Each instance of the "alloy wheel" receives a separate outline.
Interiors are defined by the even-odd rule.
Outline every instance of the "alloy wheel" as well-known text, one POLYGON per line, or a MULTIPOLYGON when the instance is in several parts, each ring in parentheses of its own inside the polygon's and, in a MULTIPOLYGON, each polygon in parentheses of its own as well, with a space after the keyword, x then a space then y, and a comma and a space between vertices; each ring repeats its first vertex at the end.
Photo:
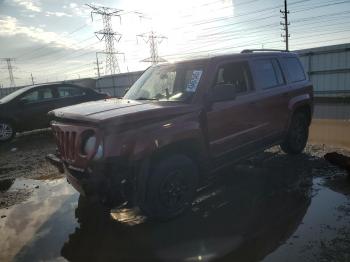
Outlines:
POLYGON ((4 141, 8 140, 12 137, 13 133, 13 129, 10 124, 4 123, 0 123, 0 141, 4 141))

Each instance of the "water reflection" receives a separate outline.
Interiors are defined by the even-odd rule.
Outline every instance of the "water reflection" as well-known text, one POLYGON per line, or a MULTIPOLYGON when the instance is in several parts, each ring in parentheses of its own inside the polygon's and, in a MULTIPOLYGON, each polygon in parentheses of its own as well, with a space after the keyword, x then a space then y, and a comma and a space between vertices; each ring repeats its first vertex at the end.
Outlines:
POLYGON ((296 229, 301 222, 310 203, 311 177, 305 171, 294 169, 286 170, 282 167, 260 168, 243 165, 235 169, 236 176, 224 175, 213 181, 202 191, 200 196, 193 206, 192 211, 174 220, 165 223, 157 224, 140 217, 136 210, 120 210, 118 215, 112 214, 99 205, 90 203, 84 198, 80 197, 75 214, 80 226, 75 231, 64 245, 61 251, 62 256, 71 261, 125 261, 129 260, 166 261, 207 261, 217 258, 227 261, 259 261, 285 241, 296 229))
MULTIPOLYGON (((335 237, 321 225, 330 225, 341 228, 348 222, 339 220, 340 211, 335 211, 336 205, 346 205, 346 197, 323 186, 320 179, 313 177, 321 175, 339 177, 337 168, 329 165, 323 159, 311 154, 304 154, 293 157, 282 154, 278 151, 269 150, 223 172, 203 185, 190 211, 172 221, 157 223, 148 220, 139 213, 137 209, 118 209, 110 211, 97 203, 90 202, 79 196, 64 179, 42 181, 36 180, 17 180, 8 192, 25 184, 31 188, 40 187, 34 190, 31 199, 2 211, 8 216, 0 220, 0 261, 34 261, 51 260, 88 261, 208 261, 217 259, 223 261, 259 261, 265 258, 269 261, 284 261, 290 257, 292 262, 309 241, 319 241, 320 236, 335 237), (298 240, 298 244, 294 244, 295 249, 291 249, 289 244, 298 240), (295 239, 296 234, 300 237, 295 239)), ((319 152, 314 148, 307 148, 314 153, 319 152)))

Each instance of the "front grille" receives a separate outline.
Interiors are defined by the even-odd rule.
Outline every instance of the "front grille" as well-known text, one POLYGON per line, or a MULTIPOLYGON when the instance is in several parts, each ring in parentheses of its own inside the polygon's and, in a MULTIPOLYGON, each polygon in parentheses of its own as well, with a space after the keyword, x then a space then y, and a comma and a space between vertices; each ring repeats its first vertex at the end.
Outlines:
POLYGON ((80 152, 81 144, 81 138, 83 134, 88 132, 92 132, 96 135, 98 133, 96 128, 77 125, 72 125, 63 123, 53 122, 51 126, 53 131, 56 142, 58 149, 60 158, 64 163, 68 164, 68 167, 73 168, 85 169, 88 166, 91 156, 82 155, 80 152))
POLYGON ((57 128, 57 129, 54 130, 54 134, 56 138, 59 151, 62 159, 67 162, 72 163, 74 163, 76 159, 77 137, 77 133, 74 131, 64 131, 57 128))
POLYGON ((79 156, 78 147, 79 149, 78 140, 79 134, 80 132, 75 127, 71 126, 57 124, 53 124, 52 126, 52 130, 55 137, 58 150, 60 154, 60 158, 64 161, 68 163, 72 164, 76 162, 79 156))

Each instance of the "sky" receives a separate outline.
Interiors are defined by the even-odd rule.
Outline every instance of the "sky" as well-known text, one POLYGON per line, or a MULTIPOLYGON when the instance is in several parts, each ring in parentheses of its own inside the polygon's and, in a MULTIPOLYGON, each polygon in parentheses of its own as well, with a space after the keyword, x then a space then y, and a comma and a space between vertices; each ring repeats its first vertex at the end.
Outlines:
MULTIPOLYGON (((91 8, 86 5, 105 6, 120 10, 120 17, 116 16, 112 18, 113 30, 121 35, 120 41, 115 43, 120 73, 146 69, 150 63, 140 61, 150 57, 150 49, 145 37, 137 36, 152 31, 160 37, 158 43, 158 55, 171 62, 188 58, 208 56, 217 54, 238 52, 247 48, 270 48, 283 49, 281 18, 280 10, 283 6, 283 0, 121 0, 106 0, 91 2, 87 0, 0 0, 0 58, 14 58, 12 62, 16 86, 32 84, 31 74, 35 83, 55 81, 87 77, 96 77, 96 52, 104 51, 104 41, 100 41, 93 33, 103 28, 101 16, 95 14, 91 18, 91 8)), ((350 0, 288 0, 290 27, 290 49, 295 50, 350 42, 350 0)), ((0 61, 0 86, 10 86, 6 61, 0 61)), ((102 75, 106 72, 105 57, 101 52, 98 56, 102 75)))

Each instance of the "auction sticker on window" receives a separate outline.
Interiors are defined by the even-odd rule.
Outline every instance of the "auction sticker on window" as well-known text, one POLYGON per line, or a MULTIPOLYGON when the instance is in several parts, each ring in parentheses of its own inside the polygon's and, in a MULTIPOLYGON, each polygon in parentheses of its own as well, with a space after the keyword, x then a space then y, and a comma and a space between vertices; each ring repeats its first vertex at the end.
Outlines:
POLYGON ((195 92, 198 86, 199 82, 200 81, 203 70, 195 70, 192 72, 192 76, 191 79, 188 83, 186 89, 187 92, 195 92))

